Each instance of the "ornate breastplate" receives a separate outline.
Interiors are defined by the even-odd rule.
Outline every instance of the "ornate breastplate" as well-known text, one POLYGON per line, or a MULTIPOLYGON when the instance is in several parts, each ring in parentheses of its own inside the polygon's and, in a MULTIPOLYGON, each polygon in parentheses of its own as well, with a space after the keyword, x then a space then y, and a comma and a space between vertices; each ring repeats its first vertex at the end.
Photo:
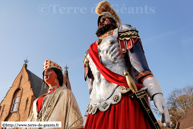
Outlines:
MULTIPOLYGON (((101 111, 105 111, 109 108, 111 104, 117 104, 121 99, 123 93, 127 93, 130 89, 110 82, 106 80, 96 67, 89 55, 87 55, 87 59, 89 60, 89 65, 91 70, 94 77, 94 80, 92 86, 92 91, 90 95, 90 103, 88 106, 87 111, 90 115, 92 112, 92 114, 96 113, 97 109, 99 109, 101 111)), ((110 70, 112 70, 111 71, 124 76, 124 70, 127 69, 125 65, 125 61, 124 56, 120 51, 119 44, 116 36, 115 35, 111 35, 107 37, 106 37, 103 39, 102 40, 98 46, 98 50, 99 58, 102 64, 110 70)))

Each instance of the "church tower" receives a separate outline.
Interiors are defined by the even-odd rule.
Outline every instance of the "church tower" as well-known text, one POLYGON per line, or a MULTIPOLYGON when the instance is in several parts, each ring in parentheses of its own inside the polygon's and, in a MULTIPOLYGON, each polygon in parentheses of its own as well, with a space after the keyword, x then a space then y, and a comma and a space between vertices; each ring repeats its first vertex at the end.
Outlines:
POLYGON ((71 90, 71 86, 68 75, 68 69, 67 71, 68 67, 67 66, 63 67, 65 68, 63 79, 63 84, 66 85, 67 88, 71 90))

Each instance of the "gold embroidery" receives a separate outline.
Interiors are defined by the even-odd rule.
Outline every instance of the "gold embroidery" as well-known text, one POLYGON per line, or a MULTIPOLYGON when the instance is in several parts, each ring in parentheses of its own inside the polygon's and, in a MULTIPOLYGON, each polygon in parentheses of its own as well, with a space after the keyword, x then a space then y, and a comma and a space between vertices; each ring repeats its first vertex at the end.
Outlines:
POLYGON ((108 105, 107 103, 104 103, 102 107, 105 109, 108 105))
POLYGON ((119 100, 119 97, 120 96, 116 95, 113 97, 113 101, 116 102, 119 100))
POLYGON ((144 71, 146 72, 142 72, 137 75, 139 76, 136 76, 136 80, 137 80, 143 76, 148 75, 153 75, 151 71, 144 71))
POLYGON ((138 31, 136 30, 128 30, 130 31, 123 32, 119 32, 118 34, 119 40, 124 40, 124 39, 128 40, 132 37, 133 38, 139 38, 138 31))
POLYGON ((89 105, 88 109, 89 113, 92 109, 93 108, 92 105, 89 105))
POLYGON ((93 110, 92 109, 92 114, 95 114, 97 110, 97 108, 95 106, 93 110))
POLYGON ((100 35, 100 39, 106 38, 107 37, 111 35, 113 35, 114 30, 111 30, 107 32, 101 36, 100 35))
POLYGON ((100 44, 102 41, 102 39, 98 39, 96 43, 98 44, 96 45, 100 45, 100 44))

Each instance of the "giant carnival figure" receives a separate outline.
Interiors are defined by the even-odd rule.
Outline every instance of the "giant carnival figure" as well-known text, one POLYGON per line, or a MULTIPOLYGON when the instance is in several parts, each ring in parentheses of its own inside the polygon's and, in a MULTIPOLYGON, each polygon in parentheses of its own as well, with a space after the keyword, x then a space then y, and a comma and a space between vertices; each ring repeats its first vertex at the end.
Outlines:
POLYGON ((98 4, 95 11, 99 16, 97 21, 98 29, 96 35, 100 38, 91 44, 89 50, 85 54, 84 64, 85 70, 85 78, 88 83, 89 92, 90 96, 90 102, 87 108, 84 120, 84 124, 85 129, 150 129, 152 128, 146 118, 147 116, 143 113, 142 109, 137 101, 132 101, 130 97, 131 92, 131 88, 129 88, 124 74, 124 70, 127 70, 134 81, 138 89, 142 88, 146 88, 149 97, 153 100, 155 105, 163 116, 162 121, 165 122, 168 127, 170 127, 170 119, 168 111, 160 86, 158 81, 153 75, 149 68, 145 57, 144 52, 141 41, 136 28, 128 24, 124 25, 121 25, 121 20, 108 1, 103 1, 98 4))
MULTIPOLYGON (((49 88, 47 93, 37 98, 33 103, 33 105, 29 116, 27 121, 32 122, 45 122, 43 121, 61 122, 61 129, 83 129, 83 120, 79 107, 75 98, 71 90, 67 89, 66 85, 63 85, 63 75, 61 66, 56 63, 52 61, 47 59, 44 63, 43 68, 43 80, 45 83, 49 88)), ((51 129, 55 129, 57 128, 53 128, 51 129)))

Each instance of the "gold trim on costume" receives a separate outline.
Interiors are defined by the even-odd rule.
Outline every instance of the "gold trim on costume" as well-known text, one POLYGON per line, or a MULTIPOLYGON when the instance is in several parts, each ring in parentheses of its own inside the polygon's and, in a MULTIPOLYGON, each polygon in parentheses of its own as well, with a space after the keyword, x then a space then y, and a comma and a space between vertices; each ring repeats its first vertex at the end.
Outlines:
MULTIPOLYGON (((104 37, 105 38, 109 36, 114 34, 113 33, 115 29, 111 30, 107 32, 101 36, 100 37, 101 41, 104 37)), ((97 44, 99 45, 98 42, 97 44)))
POLYGON ((142 72, 137 75, 139 76, 136 76, 136 80, 137 80, 143 76, 148 75, 152 75, 154 74, 150 71, 144 71, 146 72, 142 72))
POLYGON ((136 30, 128 30, 130 31, 122 32, 118 32, 119 41, 120 40, 124 40, 124 39, 128 40, 132 37, 133 38, 139 38, 138 31, 136 30))

